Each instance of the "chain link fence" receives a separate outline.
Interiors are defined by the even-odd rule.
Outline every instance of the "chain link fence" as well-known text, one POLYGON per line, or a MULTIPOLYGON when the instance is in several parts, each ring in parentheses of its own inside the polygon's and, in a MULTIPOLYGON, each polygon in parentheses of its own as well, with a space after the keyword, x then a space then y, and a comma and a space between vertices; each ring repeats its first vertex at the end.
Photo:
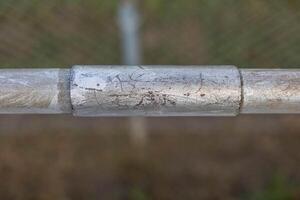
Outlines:
MULTIPOLYGON (((258 116, 254 115, 235 118, 156 118, 147 120, 147 130, 149 137, 142 157, 136 155, 137 148, 131 146, 127 135, 129 129, 128 120, 119 118, 77 119, 67 116, 0 116, 0 199, 121 199, 274 199, 274 195, 280 199, 296 199, 300 198, 299 149, 299 116, 258 116)), ((212 64, 232 64, 241 67, 278 67, 287 68, 300 67, 300 0, 273 1, 269 0, 246 0, 242 1, 228 0, 145 0, 137 2, 141 18, 140 30, 143 64, 212 64)), ((31 0, 0 0, 0 62, 2 68, 31 67, 69 67, 75 64, 122 64, 121 39, 117 13, 120 1, 114 0, 53 0, 49 1, 31 0)))
MULTIPOLYGON (((220 0, 207 1, 201 0, 189 0, 188 2, 180 0, 169 1, 153 0, 146 0, 139 3, 141 15, 141 38, 143 49, 144 64, 233 64, 243 67, 298 67, 300 59, 298 54, 300 50, 299 2, 295 0, 280 1, 276 2, 255 0, 237 1, 230 0, 225 2, 220 0)), ((37 1, 8 0, 0 2, 0 23, 1 27, 0 34, 0 60, 3 67, 24 67, 62 66, 66 67, 75 64, 120 64, 122 55, 120 49, 120 35, 117 23, 117 17, 118 1, 81 0, 67 1, 69 0, 37 1)))

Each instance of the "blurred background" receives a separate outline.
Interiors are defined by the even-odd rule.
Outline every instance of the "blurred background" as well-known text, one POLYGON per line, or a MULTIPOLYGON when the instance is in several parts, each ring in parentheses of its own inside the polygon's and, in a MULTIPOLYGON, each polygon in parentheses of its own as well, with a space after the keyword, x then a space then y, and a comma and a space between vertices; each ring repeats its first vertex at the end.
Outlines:
MULTIPOLYGON (((233 118, 152 118, 143 120, 122 118, 75 118, 68 115, 18 115, 0 115, 0 199, 10 200, 19 199, 41 200, 118 199, 142 200, 155 199, 229 199, 262 200, 300 199, 300 115, 246 115, 233 118), (135 141, 132 127, 135 122, 142 125, 135 132, 141 131, 144 136, 135 141)), ((137 6, 139 25, 140 57, 142 64, 175 64, 179 65, 232 64, 244 68, 262 67, 300 68, 300 0, 273 1, 269 0, 245 0, 241 1, 229 0, 145 0, 131 2, 137 6)), ((0 64, 2 68, 49 67, 68 68, 76 64, 124 64, 123 40, 120 10, 122 5, 121 0, 53 0, 49 1, 33 0, 0 0, 0 64)))

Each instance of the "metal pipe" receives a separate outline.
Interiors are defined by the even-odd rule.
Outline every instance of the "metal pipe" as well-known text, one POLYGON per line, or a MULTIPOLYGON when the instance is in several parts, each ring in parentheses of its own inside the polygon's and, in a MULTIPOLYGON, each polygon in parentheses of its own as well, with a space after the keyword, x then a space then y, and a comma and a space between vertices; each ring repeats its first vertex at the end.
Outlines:
POLYGON ((243 86, 243 103, 241 109, 241 113, 300 113, 300 69, 272 69, 274 70, 266 69, 241 69, 241 74, 243 86))
MULTIPOLYGON (((122 48, 123 64, 128 65, 140 65, 142 60, 141 53, 142 55, 141 48, 140 37, 139 33, 140 23, 140 15, 137 8, 137 2, 134 0, 121 0, 119 7, 118 18, 121 36, 122 42, 122 48)), ((146 119, 139 117, 134 117, 130 118, 129 117, 130 138, 134 146, 141 147, 146 143, 147 137, 147 128, 146 119)))
POLYGON ((123 63, 127 65, 136 65, 141 63, 141 51, 139 37, 139 24, 140 26, 139 17, 140 19, 139 14, 133 1, 123 0, 125 1, 121 1, 118 16, 119 25, 121 34, 122 42, 122 47, 123 63))
POLYGON ((71 70, 63 69, 0 69, 0 114, 25 113, 51 114, 66 113, 72 113, 76 116, 235 116, 239 114, 264 113, 300 113, 300 69, 238 69, 233 66, 74 66, 71 70))
POLYGON ((48 114, 71 113, 71 107, 69 83, 70 70, 66 69, 0 69, 0 114, 16 114, 27 113, 48 114))
POLYGON ((71 97, 75 116, 196 116, 200 115, 205 116, 233 116, 238 114, 241 90, 240 73, 234 66, 204 67, 197 67, 189 66, 183 67, 169 66, 171 67, 163 66, 158 67, 152 66, 104 66, 100 67, 94 66, 75 66, 72 71, 73 75, 71 83, 71 97))

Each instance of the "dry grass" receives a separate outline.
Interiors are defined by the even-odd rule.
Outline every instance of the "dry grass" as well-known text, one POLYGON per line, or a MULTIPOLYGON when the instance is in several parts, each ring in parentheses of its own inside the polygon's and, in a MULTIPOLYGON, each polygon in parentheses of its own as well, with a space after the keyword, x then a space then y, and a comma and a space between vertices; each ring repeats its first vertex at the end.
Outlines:
POLYGON ((286 117, 274 116, 245 116, 237 118, 193 118, 184 120, 179 118, 149 119, 148 124, 150 137, 144 149, 137 149, 130 145, 127 135, 128 126, 125 119, 76 119, 69 117, 37 117, 6 117, 1 119, 1 132, 5 132, 0 141, 0 199, 117 199, 248 199, 254 195, 258 196, 279 194, 285 198, 296 199, 300 198, 299 194, 300 166, 299 136, 300 125, 292 122, 300 120, 295 116, 286 117), (267 189, 277 183, 279 187, 267 189), (143 156, 136 151, 144 151, 143 156))
MULTIPOLYGON (((55 199, 59 200, 80 199, 173 199, 300 199, 299 187, 300 179, 300 151, 299 147, 300 135, 299 116, 244 116, 236 118, 156 118, 148 120, 149 141, 143 149, 137 149, 129 144, 128 136, 128 123, 126 119, 103 118, 93 119, 77 119, 66 116, 0 116, 0 199, 10 200, 29 199, 55 199)), ((201 0, 171 0, 145 0, 141 6, 142 12, 142 38, 144 49, 144 59, 146 64, 235 64, 241 67, 274 67, 278 66, 299 67, 300 60, 299 15, 300 6, 298 0, 276 1, 247 0, 243 1, 201 0)), ((6 0, 0 2, 0 59, 2 67, 67 67, 74 64, 120 64, 119 36, 116 21, 117 0, 65 0, 37 1, 6 0)))

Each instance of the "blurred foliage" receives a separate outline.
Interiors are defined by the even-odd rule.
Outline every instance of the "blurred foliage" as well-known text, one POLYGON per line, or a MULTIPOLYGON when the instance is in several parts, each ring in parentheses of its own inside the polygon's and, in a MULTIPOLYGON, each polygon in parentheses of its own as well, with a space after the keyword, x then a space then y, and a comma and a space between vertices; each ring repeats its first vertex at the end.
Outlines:
MULTIPOLYGON (((139 2, 142 17, 141 32, 144 54, 144 63, 149 64, 232 64, 244 67, 299 67, 300 59, 298 55, 300 51, 300 27, 299 23, 300 17, 300 6, 298 0, 277 1, 265 0, 249 0, 241 1, 229 0, 225 2, 220 0, 190 0, 186 1, 180 0, 147 0, 139 2)), ((5 67, 22 67, 63 66, 67 67, 74 64, 121 64, 120 39, 117 23, 118 0, 60 0, 45 1, 33 0, 29 1, 15 0, 0 1, 0 55, 1 65, 5 67)))
POLYGON ((148 194, 147 194, 142 190, 138 187, 134 187, 130 190, 129 194, 130 192, 129 197, 129 199, 134 200, 147 200, 150 198, 147 198, 148 194))
POLYGON ((116 62, 119 57, 119 46, 117 26, 114 22, 115 18, 113 18, 116 6, 116 1, 80 0, 73 1, 67 0, 61 1, 57 0, 49 1, 40 1, 36 0, 28 1, 12 1, 1 1, 0 8, 0 44, 0 58, 2 66, 24 67, 48 67, 55 66, 59 67, 63 66, 68 67, 73 64, 93 64, 100 63, 104 64, 116 62))
MULTIPOLYGON (((166 1, 154 0, 148 0, 145 9, 148 14, 147 20, 145 24, 145 28, 150 27, 160 28, 157 34, 161 39, 156 49, 145 47, 147 62, 161 60, 160 62, 166 63, 170 62, 184 64, 234 64, 243 67, 295 67, 299 66, 300 60, 298 55, 300 39, 299 30, 300 10, 299 1, 295 0, 285 1, 270 1, 252 0, 240 1, 230 0, 225 2, 221 0, 213 0, 209 1, 201 0, 189 0, 188 2, 180 0, 175 0, 170 3, 166 1)), ((153 46, 152 39, 148 44, 153 46)))
POLYGON ((298 188, 291 184, 286 178, 286 177, 279 175, 274 175, 272 179, 268 186, 263 190, 257 191, 250 195, 251 197, 250 196, 249 200, 292 200, 296 198, 295 195, 296 192, 298 188))
MULTIPOLYGON (((40 117, 30 118, 21 116, 17 119, 5 117, 0 120, 0 133, 7 133, 0 139, 0 199, 100 199, 118 199, 123 198, 136 200, 159 199, 242 199, 246 193, 246 199, 299 199, 300 195, 291 180, 300 180, 299 167, 299 121, 296 117, 271 119, 266 117, 227 119, 159 119, 148 128, 161 127, 151 137, 146 148, 147 159, 141 159, 135 154, 137 150, 132 148, 124 136, 129 130, 119 120, 89 119, 52 118, 40 117), (274 176, 276 168, 284 172, 283 178, 274 176), (12 133, 29 134, 24 136, 11 136, 12 133), (181 133, 202 133, 193 136, 181 133), (271 184, 265 184, 267 180, 271 180, 271 184)), ((233 64, 243 67, 300 67, 300 0, 275 1, 271 0, 245 0, 241 1, 229 0, 143 0, 139 5, 142 18, 141 22, 141 37, 145 64, 233 64)), ((69 67, 75 64, 121 64, 120 37, 118 27, 117 13, 119 0, 0 0, 0 61, 2 67, 69 67)))
POLYGON ((271 200, 278 199, 286 200, 291 199, 296 200, 300 198, 300 182, 299 117, 291 116, 287 117, 273 116, 244 116, 237 118, 152 118, 147 121, 149 137, 146 145, 141 148, 131 145, 128 135, 129 128, 127 119, 121 118, 76 118, 57 115, 59 116, 0 116, 0 199, 9 200, 48 200, 115 199, 146 200, 155 199, 176 200, 189 199, 194 200, 203 199, 214 200, 218 199, 233 200, 258 200, 262 199, 271 200), (143 155, 136 153, 143 151, 143 155))

